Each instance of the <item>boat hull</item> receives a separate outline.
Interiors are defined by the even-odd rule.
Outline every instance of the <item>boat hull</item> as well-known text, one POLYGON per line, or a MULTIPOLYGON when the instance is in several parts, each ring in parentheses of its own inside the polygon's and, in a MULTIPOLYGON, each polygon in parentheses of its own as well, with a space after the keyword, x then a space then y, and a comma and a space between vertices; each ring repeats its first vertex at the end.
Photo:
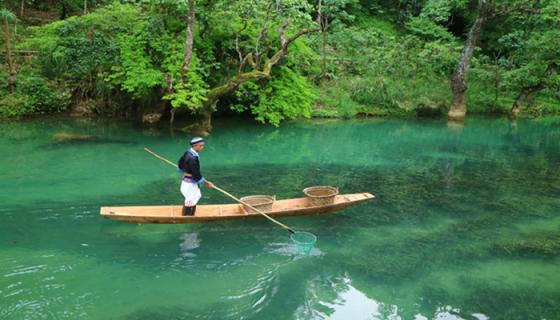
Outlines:
MULTIPOLYGON (((182 216, 182 205, 160 206, 132 206, 110 207, 101 207, 99 214, 105 218, 129 222, 140 223, 185 223, 240 219, 259 217, 264 217, 258 213, 247 213, 241 204, 224 204, 222 205, 198 205, 194 216, 182 216)), ((349 207, 375 198, 375 196, 369 193, 358 193, 354 194, 337 195, 333 203, 328 205, 320 206, 311 206, 307 198, 302 198, 279 200, 274 203, 271 211, 266 214, 272 217, 277 218, 289 216, 296 216, 326 214, 344 209, 349 207)))

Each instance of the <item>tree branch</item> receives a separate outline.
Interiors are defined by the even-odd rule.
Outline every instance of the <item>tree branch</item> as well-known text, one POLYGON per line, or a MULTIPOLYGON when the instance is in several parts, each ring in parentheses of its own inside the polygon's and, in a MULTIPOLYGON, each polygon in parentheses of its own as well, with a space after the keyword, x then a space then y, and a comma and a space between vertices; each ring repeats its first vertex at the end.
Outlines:
POLYGON ((242 52, 239 46, 239 37, 240 33, 244 31, 247 27, 247 20, 244 20, 244 23, 242 28, 236 33, 235 46, 236 50, 238 54, 239 59, 238 74, 240 74, 244 67, 247 56, 243 57, 243 56, 242 52))
POLYGON ((270 14, 272 10, 272 6, 273 2, 272 1, 268 4, 267 8, 264 23, 261 29, 255 45, 255 59, 257 66, 260 65, 260 62, 263 51, 259 52, 259 49, 261 41, 267 37, 270 18, 270 14))
POLYGON ((318 26, 322 27, 322 0, 320 0, 318 1, 317 16, 316 21, 315 21, 318 26))
POLYGON ((280 41, 282 48, 286 46, 285 30, 289 24, 290 24, 292 19, 291 18, 287 20, 282 22, 282 23, 278 30, 279 34, 280 41))

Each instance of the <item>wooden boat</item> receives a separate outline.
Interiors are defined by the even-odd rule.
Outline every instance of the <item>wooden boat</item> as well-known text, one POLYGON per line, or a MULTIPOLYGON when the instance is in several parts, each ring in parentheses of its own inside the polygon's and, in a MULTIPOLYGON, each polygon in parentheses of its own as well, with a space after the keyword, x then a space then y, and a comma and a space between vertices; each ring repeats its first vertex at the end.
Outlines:
MULTIPOLYGON (((162 206, 132 206, 110 207, 101 207, 100 211, 100 215, 106 218, 130 222, 143 223, 183 223, 222 220, 236 219, 252 217, 264 217, 258 213, 247 213, 241 204, 223 204, 221 205, 198 205, 194 216, 182 216, 182 206, 178 205, 162 206)), ((307 198, 298 198, 282 200, 278 200, 273 203, 272 210, 266 213, 271 217, 300 216, 305 215, 324 214, 340 210, 375 198, 375 196, 369 193, 357 193, 351 194, 337 195, 332 204, 321 206, 312 206, 307 198)))

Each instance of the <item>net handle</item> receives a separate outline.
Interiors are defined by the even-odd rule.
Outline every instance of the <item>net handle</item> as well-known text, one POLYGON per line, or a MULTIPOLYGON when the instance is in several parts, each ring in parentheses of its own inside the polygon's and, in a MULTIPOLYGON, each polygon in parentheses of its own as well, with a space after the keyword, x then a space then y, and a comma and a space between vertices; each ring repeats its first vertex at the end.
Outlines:
POLYGON ((214 189, 215 189, 221 192, 227 196, 231 198, 244 205, 245 205, 259 213, 274 223, 289 231, 290 233, 294 234, 295 232, 293 229, 286 225, 274 219, 260 210, 245 202, 237 198, 226 191, 214 185, 214 189))

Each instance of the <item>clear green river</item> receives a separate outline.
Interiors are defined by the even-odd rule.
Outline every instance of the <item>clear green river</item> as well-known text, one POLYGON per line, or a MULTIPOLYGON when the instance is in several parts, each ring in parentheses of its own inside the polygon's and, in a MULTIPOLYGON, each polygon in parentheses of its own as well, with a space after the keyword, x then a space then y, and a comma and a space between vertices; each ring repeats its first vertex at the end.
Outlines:
MULTIPOLYGON (((303 196, 301 189, 315 185, 339 186, 341 193, 370 192, 378 197, 373 201, 328 215, 285 218, 281 221, 298 230, 313 232, 319 240, 309 256, 296 255, 288 232, 264 219, 169 225, 127 223, 100 218, 100 206, 181 204, 180 175, 168 165, 143 151, 145 146, 176 162, 192 136, 173 132, 167 128, 149 129, 127 122, 111 120, 59 119, 0 122, 0 319, 166 319, 504 319, 560 319, 560 118, 521 120, 511 125, 508 120, 470 117, 462 128, 439 120, 385 120, 307 121, 285 123, 280 129, 237 119, 218 119, 200 159, 204 176, 234 195, 274 194, 280 199, 303 196), (82 133, 96 138, 74 142, 56 139, 62 133, 82 133)), ((201 204, 232 202, 219 192, 203 187, 201 204)))

